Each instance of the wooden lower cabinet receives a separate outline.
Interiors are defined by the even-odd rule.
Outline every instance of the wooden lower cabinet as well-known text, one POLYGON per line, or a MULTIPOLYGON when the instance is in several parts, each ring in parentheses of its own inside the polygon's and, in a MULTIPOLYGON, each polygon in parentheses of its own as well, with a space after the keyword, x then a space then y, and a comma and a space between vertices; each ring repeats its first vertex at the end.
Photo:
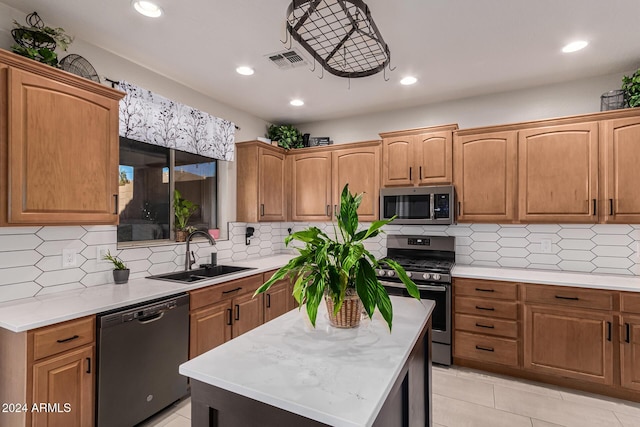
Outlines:
POLYGON ((93 363, 94 359, 94 346, 92 345, 63 353, 58 356, 33 364, 33 402, 37 405, 49 403, 49 407, 42 411, 32 411, 32 426, 37 427, 52 427, 89 426, 93 425, 94 385, 93 363))
POLYGON ((277 317, 293 308, 291 293, 291 285, 289 279, 284 279, 273 285, 266 293, 253 297, 254 292, 274 274, 276 270, 208 287, 189 292, 191 296, 190 307, 190 340, 189 357, 193 358, 208 351, 277 317))
POLYGON ((535 305, 525 305, 524 338, 524 368, 534 371, 608 385, 613 384, 613 317, 610 313, 591 310, 585 310, 562 307, 535 305))
POLYGON ((620 325, 621 330, 620 345, 620 370, 621 386, 630 390, 640 391, 640 316, 622 315, 620 325))

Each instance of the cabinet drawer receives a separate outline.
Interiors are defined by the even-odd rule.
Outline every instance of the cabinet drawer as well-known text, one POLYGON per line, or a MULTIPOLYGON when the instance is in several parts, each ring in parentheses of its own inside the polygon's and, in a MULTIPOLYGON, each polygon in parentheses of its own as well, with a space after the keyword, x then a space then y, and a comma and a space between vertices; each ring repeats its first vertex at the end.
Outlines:
POLYGON ((620 303, 620 310, 624 312, 640 314, 640 293, 628 293, 622 292, 620 295, 621 298, 620 303))
POLYGON ((262 284, 263 275, 259 274, 228 282, 207 287, 190 292, 190 310, 194 310, 223 300, 228 298, 232 298, 249 292, 254 293, 262 284))
POLYGON ((95 335, 95 316, 83 318, 30 331, 33 341, 34 360, 38 360, 58 353, 84 345, 93 343, 95 335))
POLYGON ((517 283, 496 281, 469 279, 455 279, 454 281, 454 289, 455 295, 466 296, 470 296, 486 298, 513 300, 517 299, 517 283))
POLYGON ((460 358, 471 359, 505 365, 514 366, 518 366, 518 346, 516 340, 492 337, 457 331, 454 334, 454 356, 460 358))
POLYGON ((467 297, 455 297, 455 314, 461 313, 468 314, 501 318, 506 319, 517 320, 517 303, 504 301, 467 297))
POLYGON ((455 329, 476 333, 514 338, 518 338, 518 324, 516 321, 508 320, 503 320, 463 314, 455 314, 455 329))
POLYGON ((525 288, 525 302, 530 303, 552 304, 576 307, 606 310, 613 310, 613 297, 610 291, 579 288, 556 286, 527 285, 525 288))

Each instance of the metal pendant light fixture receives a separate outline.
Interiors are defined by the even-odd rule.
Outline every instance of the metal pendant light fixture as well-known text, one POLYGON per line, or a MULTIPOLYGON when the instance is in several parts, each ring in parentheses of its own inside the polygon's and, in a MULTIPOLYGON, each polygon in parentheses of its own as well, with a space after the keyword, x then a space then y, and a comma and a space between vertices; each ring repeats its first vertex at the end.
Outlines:
POLYGON ((390 52, 372 18, 368 6, 361 0, 294 0, 287 9, 287 32, 330 73, 340 77, 353 78, 370 76, 381 71, 390 63, 390 52))

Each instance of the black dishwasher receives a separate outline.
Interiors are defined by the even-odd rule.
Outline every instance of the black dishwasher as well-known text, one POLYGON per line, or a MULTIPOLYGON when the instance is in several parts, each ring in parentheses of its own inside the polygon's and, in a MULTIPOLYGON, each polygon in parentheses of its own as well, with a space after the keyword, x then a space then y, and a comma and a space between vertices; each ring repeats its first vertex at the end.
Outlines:
POLYGON ((187 378, 179 374, 177 367, 188 360, 189 314, 189 296, 183 293, 99 314, 97 318, 97 372, 96 423, 98 427, 117 427, 134 426, 159 411, 188 394, 187 378))

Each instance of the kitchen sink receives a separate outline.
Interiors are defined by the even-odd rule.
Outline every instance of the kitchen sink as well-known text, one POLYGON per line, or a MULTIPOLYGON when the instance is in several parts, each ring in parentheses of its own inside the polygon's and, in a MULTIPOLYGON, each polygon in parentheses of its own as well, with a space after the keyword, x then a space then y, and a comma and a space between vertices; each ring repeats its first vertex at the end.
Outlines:
POLYGON ((185 283, 195 282, 234 273, 253 269, 254 268, 236 266, 218 265, 217 266, 206 268, 201 268, 187 271, 183 271, 150 276, 146 278, 162 280, 185 283))

